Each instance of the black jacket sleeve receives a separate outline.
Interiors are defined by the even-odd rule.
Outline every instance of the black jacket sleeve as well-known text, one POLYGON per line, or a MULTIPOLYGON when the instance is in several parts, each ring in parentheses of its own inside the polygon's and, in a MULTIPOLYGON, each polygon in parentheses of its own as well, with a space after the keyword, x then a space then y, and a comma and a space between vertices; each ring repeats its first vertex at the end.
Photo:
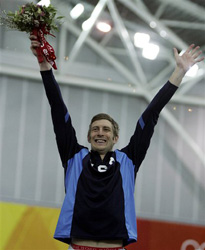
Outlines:
POLYGON ((160 113, 163 108, 169 101, 177 89, 177 87, 168 81, 160 90, 156 95, 138 120, 134 134, 131 138, 129 144, 124 148, 121 151, 125 152, 132 161, 136 168, 136 173, 145 157, 148 148, 150 144, 151 138, 153 134, 155 125, 157 124, 158 118, 160 113))
POLYGON ((75 131, 72 125, 71 118, 68 112, 67 108, 64 103, 58 83, 57 83, 53 74, 52 70, 47 70, 49 71, 41 71, 41 74, 46 93, 51 109, 51 113, 53 124, 54 130, 56 137, 57 144, 59 152, 63 166, 66 167, 67 162, 74 154, 80 150, 80 145, 78 144, 75 131))

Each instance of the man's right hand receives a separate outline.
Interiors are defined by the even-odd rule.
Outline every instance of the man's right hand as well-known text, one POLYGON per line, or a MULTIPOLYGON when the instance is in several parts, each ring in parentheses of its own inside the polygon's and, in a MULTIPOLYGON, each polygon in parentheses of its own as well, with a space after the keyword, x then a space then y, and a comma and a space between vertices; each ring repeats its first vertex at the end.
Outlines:
POLYGON ((31 34, 29 37, 30 41, 31 39, 31 44, 30 48, 32 52, 36 57, 37 55, 36 49, 39 47, 40 47, 41 44, 40 43, 37 39, 37 37, 31 34))
MULTIPOLYGON (((31 40, 31 44, 30 48, 32 52, 34 55, 35 56, 37 57, 37 53, 36 49, 40 47, 41 45, 41 43, 40 43, 35 35, 30 34, 29 39, 31 40)), ((39 63, 40 69, 42 71, 50 70, 51 69, 51 65, 47 62, 46 58, 43 55, 44 61, 41 63, 39 63)))

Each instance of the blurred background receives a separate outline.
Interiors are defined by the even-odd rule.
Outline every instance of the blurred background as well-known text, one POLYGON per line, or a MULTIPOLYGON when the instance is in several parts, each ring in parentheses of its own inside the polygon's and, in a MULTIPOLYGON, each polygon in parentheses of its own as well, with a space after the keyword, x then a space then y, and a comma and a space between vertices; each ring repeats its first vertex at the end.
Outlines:
MULTIPOLYGON (((121 148, 127 144, 134 131, 137 120, 159 88, 167 81, 175 66, 173 47, 182 53, 192 43, 200 46, 204 55, 205 47, 205 0, 89 0, 85 1, 69 0, 55 0, 50 2, 58 9, 57 16, 64 16, 54 37, 48 36, 48 40, 56 51, 58 71, 53 72, 61 88, 65 103, 68 107, 80 143, 89 147, 86 137, 89 122, 93 115, 102 112, 110 114, 120 124, 120 139, 116 148, 121 148)), ((58 154, 50 116, 50 110, 42 84, 37 61, 31 53, 29 35, 18 31, 11 31, 0 25, 0 250, 19 250, 30 249, 41 250, 68 249, 67 245, 58 242, 52 239, 64 195, 64 173, 58 154)), ((139 243, 133 245, 128 249, 154 250, 159 249, 205 249, 205 99, 205 62, 201 62, 187 73, 180 88, 161 114, 148 153, 137 175, 135 191, 139 238, 139 243)), ((29 1, 11 0, 0 0, 0 10, 13 11, 29 1)), ((47 1, 42 0, 41 4, 47 4, 47 1)))

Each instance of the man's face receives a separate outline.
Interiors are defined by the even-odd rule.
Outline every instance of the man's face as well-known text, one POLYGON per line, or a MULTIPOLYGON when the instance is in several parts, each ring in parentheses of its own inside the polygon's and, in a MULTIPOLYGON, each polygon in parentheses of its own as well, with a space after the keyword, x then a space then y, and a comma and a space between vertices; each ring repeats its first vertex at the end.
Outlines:
POLYGON ((92 123, 91 127, 91 131, 89 136, 88 138, 88 142, 91 143, 91 149, 98 152, 103 158, 107 152, 111 151, 115 143, 116 143, 118 139, 117 135, 115 138, 113 132, 113 127, 111 122, 105 119, 101 119, 103 120, 98 120, 92 123))

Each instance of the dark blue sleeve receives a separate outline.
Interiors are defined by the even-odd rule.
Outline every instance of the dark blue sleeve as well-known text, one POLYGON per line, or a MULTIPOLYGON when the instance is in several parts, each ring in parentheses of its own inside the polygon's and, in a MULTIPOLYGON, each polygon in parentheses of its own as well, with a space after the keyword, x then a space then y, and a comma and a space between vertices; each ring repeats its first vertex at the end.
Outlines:
POLYGON ((163 108, 169 101, 177 89, 177 87, 168 81, 160 90, 156 95, 138 120, 134 134, 131 138, 129 144, 124 148, 121 151, 125 152, 132 161, 136 168, 136 173, 145 157, 148 148, 150 144, 151 138, 153 134, 155 125, 157 124, 158 118, 160 113, 163 108))
POLYGON ((41 74, 46 93, 51 109, 51 114, 53 123, 54 131, 55 132, 58 149, 61 159, 63 166, 66 167, 66 164, 68 160, 69 159, 76 153, 80 150, 81 146, 78 144, 75 131, 72 125, 71 118, 66 107, 62 98, 61 92, 58 83, 57 83, 53 74, 52 70, 47 70, 49 71, 41 71, 41 74))

